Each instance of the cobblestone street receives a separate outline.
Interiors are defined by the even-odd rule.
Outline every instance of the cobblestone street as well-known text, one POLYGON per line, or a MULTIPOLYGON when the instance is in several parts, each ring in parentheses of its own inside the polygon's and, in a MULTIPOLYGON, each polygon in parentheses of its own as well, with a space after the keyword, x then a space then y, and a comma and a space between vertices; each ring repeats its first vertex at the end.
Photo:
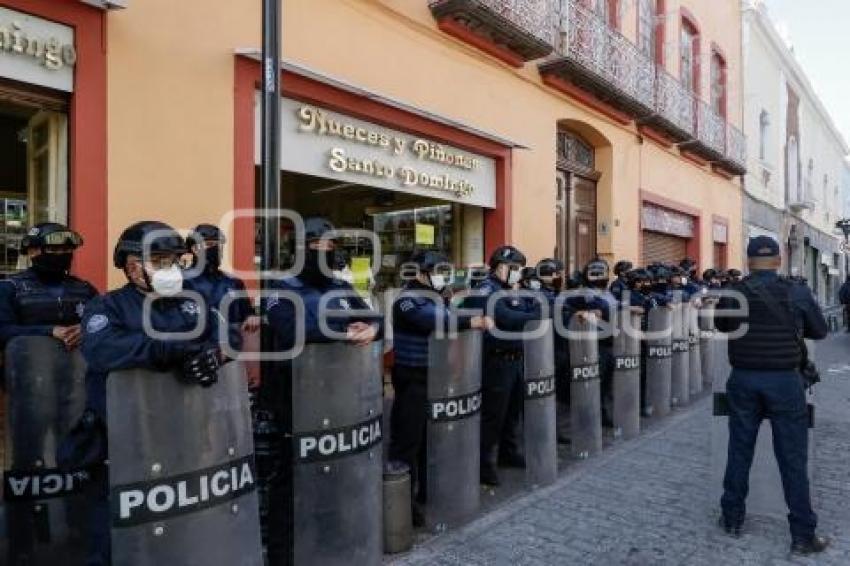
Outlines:
POLYGON ((816 466, 813 489, 821 533, 833 538, 832 549, 816 559, 792 559, 789 554, 790 537, 785 520, 750 515, 741 539, 728 538, 716 525, 718 510, 711 477, 710 454, 711 399, 706 397, 633 441, 614 446, 595 459, 570 467, 555 485, 515 499, 460 530, 435 538, 392 562, 397 565, 563 565, 572 564, 627 565, 670 564, 705 565, 732 564, 824 564, 845 565, 850 563, 850 444, 850 380, 850 337, 838 333, 818 345, 816 357, 824 381, 817 387, 816 466))

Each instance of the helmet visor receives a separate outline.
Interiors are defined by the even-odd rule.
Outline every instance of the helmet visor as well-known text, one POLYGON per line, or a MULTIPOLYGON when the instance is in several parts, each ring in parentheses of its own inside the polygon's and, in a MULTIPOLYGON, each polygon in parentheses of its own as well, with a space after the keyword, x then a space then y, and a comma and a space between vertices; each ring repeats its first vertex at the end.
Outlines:
POLYGON ((76 248, 82 245, 83 241, 80 235, 72 231, 56 231, 42 236, 43 245, 48 246, 63 246, 76 248))

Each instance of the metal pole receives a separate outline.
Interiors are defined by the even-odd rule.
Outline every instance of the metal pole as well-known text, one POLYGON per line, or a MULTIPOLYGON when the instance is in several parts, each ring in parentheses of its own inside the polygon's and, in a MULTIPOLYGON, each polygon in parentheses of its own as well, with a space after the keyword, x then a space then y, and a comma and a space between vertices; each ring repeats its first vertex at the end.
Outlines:
MULTIPOLYGON (((280 270, 280 220, 278 213, 280 206, 280 172, 281 150, 280 144, 281 58, 281 0, 262 0, 261 121, 261 185, 262 189, 261 232, 261 269, 265 272, 280 270)), ((283 507, 277 511, 285 516, 266 517, 266 526, 271 566, 292 564, 292 518, 294 501, 292 483, 290 479, 274 489, 269 485, 269 507, 283 507)), ((261 367, 262 388, 269 392, 266 402, 270 402, 278 422, 281 445, 278 458, 286 459, 289 452, 282 446, 286 436, 291 430, 291 391, 286 387, 277 387, 275 383, 281 376, 275 375, 274 367, 267 362, 262 362, 261 367)), ((263 352, 271 352, 273 347, 272 330, 264 324, 261 331, 261 348, 263 352)), ((269 277, 262 276, 260 286, 262 291, 267 292, 272 282, 269 277)), ((287 461, 281 463, 287 467, 286 478, 291 476, 288 470, 291 464, 287 461)))
MULTIPOLYGON (((263 0, 262 82, 263 86, 262 111, 262 194, 264 214, 262 236, 262 270, 279 270, 279 229, 280 221, 277 214, 280 204, 280 109, 281 87, 280 75, 281 21, 280 0, 263 0)), ((263 289, 268 284, 264 278, 263 289)))

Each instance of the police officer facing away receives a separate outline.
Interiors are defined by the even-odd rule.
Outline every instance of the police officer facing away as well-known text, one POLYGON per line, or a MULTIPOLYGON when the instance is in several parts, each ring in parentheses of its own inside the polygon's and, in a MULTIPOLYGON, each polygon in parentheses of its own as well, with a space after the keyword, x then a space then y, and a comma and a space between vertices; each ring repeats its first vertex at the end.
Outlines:
MULTIPOLYGON (((142 221, 128 227, 120 236, 113 253, 113 265, 124 272, 127 279, 126 285, 93 300, 87 305, 84 317, 82 351, 87 363, 87 410, 105 423, 107 411, 106 384, 108 373, 118 370, 140 368, 156 371, 177 370, 187 382, 206 387, 215 384, 221 360, 217 333, 219 320, 214 312, 203 312, 204 306, 189 298, 177 296, 183 291, 183 281, 178 262, 187 249, 182 237, 168 225, 155 221, 142 221), (193 340, 174 340, 155 337, 146 330, 146 321, 158 333, 186 333, 195 329, 204 317, 206 321, 199 337, 193 340), (146 297, 154 299, 145 321, 144 305, 146 297)), ((90 566, 108 565, 110 558, 110 533, 105 469, 94 474, 95 483, 100 489, 93 504, 90 566)))
POLYGON ((438 329, 448 331, 455 316, 458 331, 473 329, 487 330, 493 327, 493 320, 485 316, 458 316, 450 311, 440 295, 448 283, 445 269, 451 270, 446 255, 432 251, 419 251, 410 259, 417 269, 414 277, 407 282, 393 305, 395 363, 392 372, 392 380, 395 396, 391 414, 391 436, 389 450, 389 460, 405 462, 410 469, 415 498, 413 502, 413 519, 416 526, 423 525, 423 516, 418 503, 424 503, 426 498, 424 478, 425 463, 424 452, 424 438, 427 422, 427 404, 429 352, 429 337, 438 329))
MULTIPOLYGON (((481 482, 486 485, 500 485, 496 467, 496 449, 498 445, 498 464, 513 467, 525 467, 525 460, 520 450, 517 430, 524 400, 523 391, 524 368, 522 340, 498 338, 488 331, 484 336, 482 366, 481 464, 480 476, 481 482)), ((492 310, 495 325, 500 331, 516 333, 522 332, 528 322, 541 319, 540 304, 525 297, 510 297, 510 291, 516 288, 521 278, 521 269, 526 265, 526 257, 514 246, 501 246, 494 251, 489 262, 490 272, 466 301, 465 307, 486 311, 488 299, 497 292, 505 294, 494 299, 492 310)))
POLYGON ((827 325, 809 289, 779 276, 777 272, 781 265, 779 244, 771 237, 761 236, 750 240, 747 251, 750 276, 738 282, 730 283, 730 288, 745 297, 749 307, 747 316, 742 319, 724 314, 723 310, 738 307, 739 299, 724 297, 720 301, 716 317, 717 329, 723 332, 736 331, 744 322, 748 325, 742 337, 728 341, 728 351, 732 372, 726 386, 729 412, 729 442, 720 525, 726 532, 738 536, 745 518, 745 507, 750 469, 761 420, 769 419, 772 427, 774 448, 782 479, 792 538, 791 553, 804 555, 823 551, 829 545, 829 540, 816 535, 817 518, 812 508, 807 474, 808 442, 808 413, 803 382, 799 370, 803 356, 803 338, 822 339, 827 335, 827 325))
POLYGON ((63 342, 67 349, 77 348, 81 340, 80 321, 84 305, 98 293, 91 284, 69 274, 73 259, 73 253, 83 243, 80 235, 59 223, 43 223, 34 226, 22 240, 20 252, 30 257, 31 267, 0 282, 0 342, 5 343, 16 336, 51 336, 63 342))

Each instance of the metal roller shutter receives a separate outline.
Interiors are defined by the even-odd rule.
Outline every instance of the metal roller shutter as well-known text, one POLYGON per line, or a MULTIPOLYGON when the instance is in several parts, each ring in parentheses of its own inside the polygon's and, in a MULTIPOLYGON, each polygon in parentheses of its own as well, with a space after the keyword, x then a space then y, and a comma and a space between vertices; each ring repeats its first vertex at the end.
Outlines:
POLYGON ((643 238, 642 263, 645 266, 655 262, 676 263, 687 256, 687 239, 657 232, 643 231, 643 238))

